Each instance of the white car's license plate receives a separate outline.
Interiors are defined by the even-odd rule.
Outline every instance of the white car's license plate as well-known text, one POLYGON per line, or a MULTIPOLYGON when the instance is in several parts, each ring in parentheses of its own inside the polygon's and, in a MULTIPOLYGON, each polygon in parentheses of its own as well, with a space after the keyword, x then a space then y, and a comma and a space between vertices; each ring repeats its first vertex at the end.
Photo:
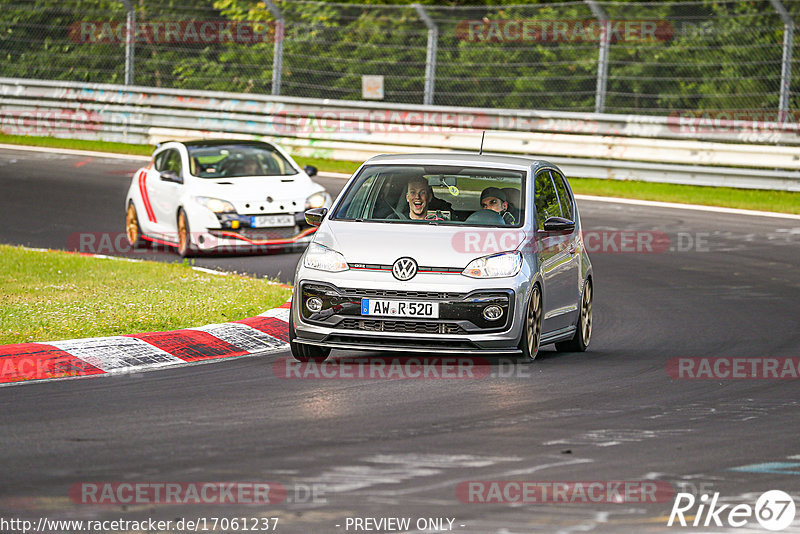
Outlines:
POLYGON ((273 215, 255 216, 251 217, 251 227, 257 228, 270 227, 276 227, 295 226, 295 220, 294 215, 282 214, 280 215, 273 215))
POLYGON ((396 300, 385 300, 379 299, 363 298, 361 301, 361 310, 362 316, 368 315, 373 316, 412 317, 429 318, 439 318, 439 302, 423 302, 396 300))

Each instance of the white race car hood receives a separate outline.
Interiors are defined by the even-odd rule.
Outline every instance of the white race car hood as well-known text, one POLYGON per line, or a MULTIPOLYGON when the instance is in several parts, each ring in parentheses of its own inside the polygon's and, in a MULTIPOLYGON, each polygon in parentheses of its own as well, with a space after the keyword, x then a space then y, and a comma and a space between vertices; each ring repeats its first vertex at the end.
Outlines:
POLYGON ((205 179, 196 182, 192 192, 194 196, 204 196, 224 200, 232 203, 238 212, 243 214, 252 213, 273 213, 300 212, 305 209, 305 200, 312 194, 323 189, 304 174, 298 174, 289 176, 270 176, 205 179))

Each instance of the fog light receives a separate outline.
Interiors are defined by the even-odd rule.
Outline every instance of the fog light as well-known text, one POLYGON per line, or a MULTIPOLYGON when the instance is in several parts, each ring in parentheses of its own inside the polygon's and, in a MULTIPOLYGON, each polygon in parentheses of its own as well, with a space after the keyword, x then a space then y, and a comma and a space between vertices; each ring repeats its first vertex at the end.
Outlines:
POLYGON ((306 305, 307 309, 312 312, 319 312, 322 308, 323 303, 321 299, 317 297, 312 297, 306 300, 306 305))
POLYGON ((484 318, 490 321, 493 321, 501 318, 503 314, 503 311, 501 307, 495 305, 491 305, 484 308, 483 313, 484 318))

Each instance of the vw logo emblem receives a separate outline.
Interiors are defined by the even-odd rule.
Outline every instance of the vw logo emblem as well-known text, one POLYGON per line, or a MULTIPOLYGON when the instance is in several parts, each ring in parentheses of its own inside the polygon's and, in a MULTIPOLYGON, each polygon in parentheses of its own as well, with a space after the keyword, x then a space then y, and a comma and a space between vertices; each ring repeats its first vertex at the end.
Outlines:
POLYGON ((408 281, 416 275, 418 267, 414 259, 407 257, 396 259, 393 265, 392 270, 393 276, 400 281, 408 281))

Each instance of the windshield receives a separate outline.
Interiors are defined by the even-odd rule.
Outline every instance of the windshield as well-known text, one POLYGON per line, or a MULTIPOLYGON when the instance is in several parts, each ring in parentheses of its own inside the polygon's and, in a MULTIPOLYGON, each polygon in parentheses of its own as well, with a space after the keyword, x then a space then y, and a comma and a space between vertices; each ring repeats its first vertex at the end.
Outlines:
POLYGON ((393 223, 413 223, 424 222, 440 224, 479 226, 521 226, 524 219, 524 171, 470 167, 434 165, 417 166, 405 165, 376 165, 364 167, 347 191, 332 218, 342 220, 375 221, 393 223))
POLYGON ((204 146, 188 146, 191 175, 202 178, 228 178, 248 176, 285 176, 297 174, 297 170, 279 153, 268 145, 232 144, 228 145, 204 146))

